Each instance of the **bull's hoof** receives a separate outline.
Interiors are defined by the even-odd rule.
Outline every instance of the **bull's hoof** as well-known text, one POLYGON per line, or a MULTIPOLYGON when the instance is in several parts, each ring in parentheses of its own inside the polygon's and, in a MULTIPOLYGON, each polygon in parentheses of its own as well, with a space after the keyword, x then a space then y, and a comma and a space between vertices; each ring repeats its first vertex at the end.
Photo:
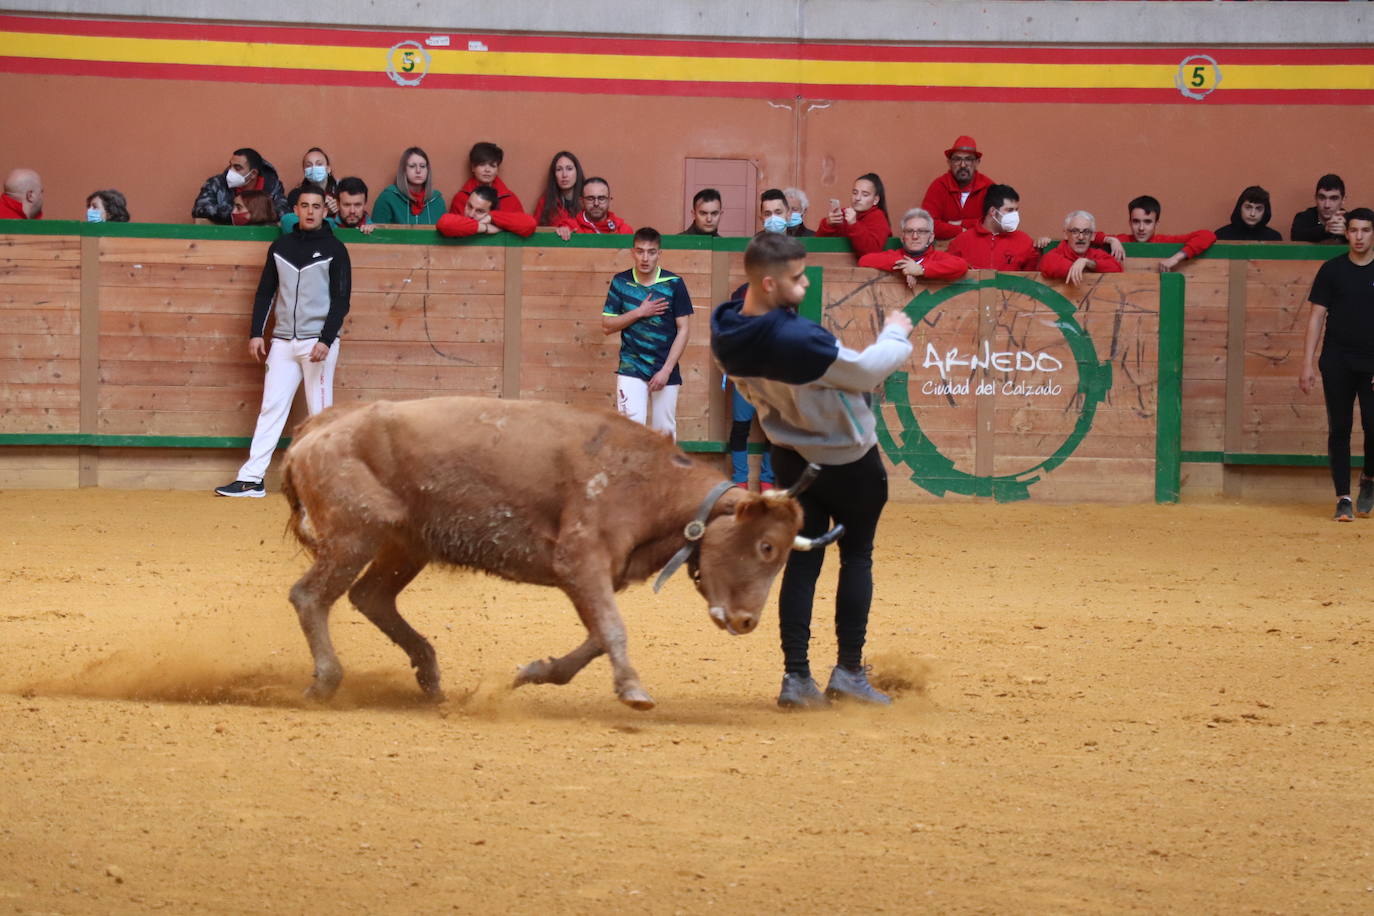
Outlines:
POLYGON ((515 688, 527 684, 547 683, 549 679, 549 671, 553 658, 544 658, 529 663, 518 670, 511 686, 515 688))
POLYGON ((621 702, 639 711, 646 711, 652 709, 656 705, 652 698, 641 688, 635 687, 620 691, 618 697, 621 702))
POLYGON ((327 684, 315 679, 305 690, 303 694, 308 701, 323 703, 329 702, 337 691, 338 687, 338 682, 327 684))
POLYGON ((440 685, 440 678, 437 669, 416 668, 416 681, 427 698, 437 702, 443 700, 443 694, 440 685))

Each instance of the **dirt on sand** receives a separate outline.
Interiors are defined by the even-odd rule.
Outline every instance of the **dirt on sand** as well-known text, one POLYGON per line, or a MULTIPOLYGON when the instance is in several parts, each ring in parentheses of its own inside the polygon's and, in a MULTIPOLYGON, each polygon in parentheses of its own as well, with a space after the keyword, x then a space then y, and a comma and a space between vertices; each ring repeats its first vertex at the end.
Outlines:
MULTIPOLYGON (((870 646, 876 678, 900 694, 894 707, 785 715, 772 705, 781 675, 774 610, 754 635, 733 638, 716 629, 683 575, 657 596, 641 585, 621 595, 634 661, 658 708, 639 714, 616 703, 603 659, 566 687, 504 688, 518 665, 579 643, 581 627, 561 594, 466 573, 428 569, 401 597, 401 610, 437 647, 448 701, 424 704, 403 655, 347 604, 334 608, 333 633, 347 674, 338 700, 323 708, 301 700, 311 661, 285 594, 308 561, 284 536, 284 500, 220 500, 203 493, 81 491, 0 493, 0 910, 22 913, 198 912, 499 912, 1366 913, 1374 911, 1374 625, 1367 591, 1374 522, 1333 525, 1318 506, 1079 507, 966 503, 890 506, 879 534, 870 646)), ((813 662, 822 680, 834 655, 828 610, 817 615, 813 662)), ((834 595, 831 556, 817 607, 834 595)))

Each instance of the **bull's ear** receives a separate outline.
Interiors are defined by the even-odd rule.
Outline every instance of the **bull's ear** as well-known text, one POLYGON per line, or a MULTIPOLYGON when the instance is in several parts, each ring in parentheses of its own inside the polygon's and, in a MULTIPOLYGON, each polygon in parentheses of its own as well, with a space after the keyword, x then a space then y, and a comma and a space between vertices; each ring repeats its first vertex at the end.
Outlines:
POLYGON ((766 500, 759 495, 750 493, 745 496, 736 503, 733 516, 739 521, 747 521, 753 518, 760 518, 767 512, 768 504, 766 500))

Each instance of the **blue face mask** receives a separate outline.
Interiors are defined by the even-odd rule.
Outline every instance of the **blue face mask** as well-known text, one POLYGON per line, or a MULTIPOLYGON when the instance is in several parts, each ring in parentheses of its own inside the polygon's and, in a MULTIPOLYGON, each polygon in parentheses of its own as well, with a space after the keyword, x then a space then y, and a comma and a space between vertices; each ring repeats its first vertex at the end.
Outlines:
POLYGON ((769 215, 763 222, 764 230, 773 233, 783 233, 787 226, 787 222, 783 217, 776 215, 769 215))
POLYGON ((105 221, 105 214, 101 209, 92 207, 86 211, 86 221, 89 222, 96 223, 105 221))
POLYGON ((307 180, 317 184, 323 185, 327 178, 328 173, 327 166, 318 165, 309 166, 304 169, 304 175, 307 180))
POLYGON ((803 213, 792 211, 789 216, 786 223, 787 227, 794 228, 802 225, 803 219, 803 213))

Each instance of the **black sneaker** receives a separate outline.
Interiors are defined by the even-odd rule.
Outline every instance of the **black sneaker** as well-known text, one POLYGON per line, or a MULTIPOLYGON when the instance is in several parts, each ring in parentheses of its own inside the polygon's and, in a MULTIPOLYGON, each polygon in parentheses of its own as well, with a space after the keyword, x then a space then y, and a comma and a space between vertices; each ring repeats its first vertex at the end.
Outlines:
POLYGON ((832 700, 849 699, 876 705, 889 705, 893 702, 890 697, 873 687, 868 680, 870 666, 865 666, 856 672, 837 665, 832 671, 831 677, 825 693, 832 700))
POLYGON ((1349 496, 1343 496, 1338 499, 1333 517, 1333 520, 1340 522, 1349 522, 1353 521, 1354 517, 1352 501, 1349 496))
POLYGON ((1374 479, 1362 476, 1360 478, 1358 495, 1355 506, 1355 515, 1362 518, 1369 517, 1374 510, 1374 479))
POLYGON ((777 700, 777 705, 785 709, 804 708, 822 708, 828 706, 829 702, 812 677, 808 675, 786 673, 783 678, 780 693, 777 700))
POLYGON ((236 480, 231 483, 217 488, 213 491, 218 495, 226 497, 251 498, 260 498, 265 496, 265 485, 259 481, 236 480))

